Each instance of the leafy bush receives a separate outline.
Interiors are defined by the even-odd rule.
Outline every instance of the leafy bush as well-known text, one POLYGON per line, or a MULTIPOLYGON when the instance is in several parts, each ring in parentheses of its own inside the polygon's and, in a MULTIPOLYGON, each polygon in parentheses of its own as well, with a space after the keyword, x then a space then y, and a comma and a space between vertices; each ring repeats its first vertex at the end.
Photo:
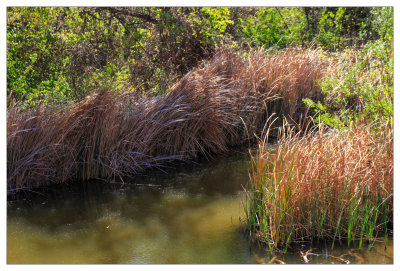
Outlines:
POLYGON ((68 103, 84 97, 99 87, 128 91, 150 92, 156 95, 164 92, 180 78, 203 61, 212 57, 219 47, 238 48, 251 46, 260 47, 318 46, 330 50, 344 49, 348 47, 359 46, 370 41, 380 40, 388 44, 392 41, 393 31, 393 8, 389 7, 326 7, 263 7, 259 8, 225 7, 96 7, 92 8, 78 7, 8 7, 7 12, 7 93, 10 100, 16 100, 27 106, 35 107, 39 102, 52 103, 68 103))
POLYGON ((298 45, 303 39, 305 37, 300 35, 304 34, 305 22, 305 17, 300 8, 259 8, 254 17, 249 17, 244 20, 242 24, 242 30, 248 40, 253 41, 259 46, 263 46, 270 47, 275 46, 281 48, 290 45, 298 45))
POLYGON ((393 50, 384 42, 379 40, 366 44, 360 51, 350 50, 346 50, 332 56, 331 62, 336 62, 337 64, 330 67, 325 77, 320 83, 324 101, 316 102, 306 98, 304 102, 318 112, 316 121, 321 122, 336 128, 343 128, 349 126, 355 120, 360 118, 368 121, 389 120, 392 122, 393 110, 393 50))

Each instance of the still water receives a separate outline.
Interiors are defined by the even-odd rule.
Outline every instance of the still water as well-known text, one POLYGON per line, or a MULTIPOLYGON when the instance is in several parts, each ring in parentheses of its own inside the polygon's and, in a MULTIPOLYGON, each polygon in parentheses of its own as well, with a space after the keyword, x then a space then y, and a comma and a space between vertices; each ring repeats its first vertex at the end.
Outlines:
POLYGON ((247 153, 238 153, 219 160, 189 168, 186 166, 173 172, 153 174, 136 178, 134 184, 126 180, 124 184, 106 184, 101 181, 71 184, 53 188, 47 191, 33 194, 25 199, 8 202, 7 233, 7 263, 38 263, 42 264, 79 263, 167 264, 184 263, 188 264, 205 263, 245 264, 262 263, 291 263, 300 264, 306 261, 310 263, 393 263, 393 243, 390 239, 386 249, 383 243, 376 243, 372 250, 343 248, 336 246, 332 251, 330 244, 321 244, 316 247, 305 247, 300 250, 282 255, 272 255, 256 245, 251 245, 243 229, 240 217, 244 218, 245 195, 243 189, 248 180, 250 162, 247 153), (303 257, 308 250, 307 259, 303 257))

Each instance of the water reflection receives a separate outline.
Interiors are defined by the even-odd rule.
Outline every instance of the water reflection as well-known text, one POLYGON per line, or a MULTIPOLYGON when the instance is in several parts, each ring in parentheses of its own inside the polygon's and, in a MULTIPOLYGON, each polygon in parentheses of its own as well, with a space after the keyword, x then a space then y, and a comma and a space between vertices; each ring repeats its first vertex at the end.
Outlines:
MULTIPOLYGON (((241 188, 248 181, 249 158, 245 155, 237 155, 209 165, 184 170, 178 169, 177 173, 153 175, 136 179, 137 184, 107 185, 101 182, 79 183, 63 186, 47 192, 45 197, 38 195, 21 202, 10 202, 8 207, 7 250, 7 263, 210 263, 291 263, 305 263, 299 252, 289 253, 285 255, 271 255, 256 246, 251 247, 241 229, 239 217, 244 216, 243 211, 244 195, 241 188)), ((375 246, 372 251, 360 250, 353 250, 348 254, 348 249, 337 248, 333 251, 328 251, 327 246, 312 250, 313 255, 307 255, 309 263, 340 263, 333 256, 347 253, 344 257, 354 264, 359 256, 365 263, 392 263, 392 246, 387 250, 381 245, 375 246)), ((304 253, 311 248, 305 248, 304 253)))

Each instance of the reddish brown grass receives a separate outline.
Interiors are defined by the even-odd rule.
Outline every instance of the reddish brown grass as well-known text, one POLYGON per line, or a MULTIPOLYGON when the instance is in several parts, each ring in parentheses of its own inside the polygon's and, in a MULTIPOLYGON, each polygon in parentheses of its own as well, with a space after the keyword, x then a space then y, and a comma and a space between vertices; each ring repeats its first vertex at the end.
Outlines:
POLYGON ((289 49, 274 53, 262 50, 250 51, 245 58, 237 53, 222 51, 202 67, 193 70, 185 76, 163 96, 152 97, 133 94, 118 96, 111 91, 100 91, 73 105, 58 109, 42 106, 35 110, 22 111, 16 106, 9 106, 7 120, 7 151, 8 185, 9 191, 49 184, 55 182, 62 182, 73 179, 112 178, 136 173, 150 167, 160 166, 169 161, 180 159, 195 159, 200 156, 207 156, 228 151, 230 147, 241 144, 261 131, 267 117, 273 113, 286 116, 295 120, 305 111, 300 100, 305 97, 314 98, 319 96, 319 88, 316 81, 322 76, 322 67, 318 51, 309 51, 294 49, 289 49))
POLYGON ((294 242, 321 239, 345 239, 348 243, 356 241, 361 244, 364 240, 374 241, 376 236, 386 233, 392 222, 393 202, 393 129, 389 122, 377 129, 371 124, 359 124, 346 130, 326 134, 320 127, 301 137, 290 129, 284 132, 272 154, 264 141, 260 141, 259 151, 253 163, 252 178, 249 195, 248 216, 248 223, 251 230, 256 232, 257 239, 276 249, 286 248, 294 242))

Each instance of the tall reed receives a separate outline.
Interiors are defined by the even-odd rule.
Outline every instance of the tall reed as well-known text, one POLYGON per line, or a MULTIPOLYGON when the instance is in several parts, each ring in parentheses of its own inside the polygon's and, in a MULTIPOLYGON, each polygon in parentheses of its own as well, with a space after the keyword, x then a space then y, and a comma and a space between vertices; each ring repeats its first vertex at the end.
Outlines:
POLYGON ((7 120, 7 154, 8 190, 12 191, 76 179, 83 180, 94 178, 113 178, 131 175, 151 167, 159 167, 176 160, 191 159, 226 152, 231 147, 245 142, 261 131, 268 116, 279 109, 280 114, 294 119, 304 111, 301 105, 304 97, 317 97, 319 92, 317 81, 323 74, 323 67, 319 51, 311 50, 289 49, 277 52, 261 50, 249 51, 246 56, 236 52, 221 51, 204 65, 191 71, 173 86, 165 95, 154 97, 134 93, 119 95, 109 90, 99 91, 72 105, 59 108, 53 108, 43 105, 36 109, 22 111, 18 106, 9 104, 7 120))
POLYGON ((251 181, 248 189, 247 222, 250 231, 255 239, 268 245, 270 250, 285 250, 290 246, 299 242, 322 239, 331 239, 334 246, 336 240, 345 241, 349 245, 354 242, 361 246, 364 241, 374 242, 377 236, 387 236, 393 217, 393 129, 388 121, 377 130, 373 128, 373 124, 359 124, 344 131, 325 131, 320 127, 312 129, 303 136, 286 126, 281 129, 281 137, 275 148, 271 151, 266 140, 267 134, 259 143, 259 149, 253 160, 251 181))

